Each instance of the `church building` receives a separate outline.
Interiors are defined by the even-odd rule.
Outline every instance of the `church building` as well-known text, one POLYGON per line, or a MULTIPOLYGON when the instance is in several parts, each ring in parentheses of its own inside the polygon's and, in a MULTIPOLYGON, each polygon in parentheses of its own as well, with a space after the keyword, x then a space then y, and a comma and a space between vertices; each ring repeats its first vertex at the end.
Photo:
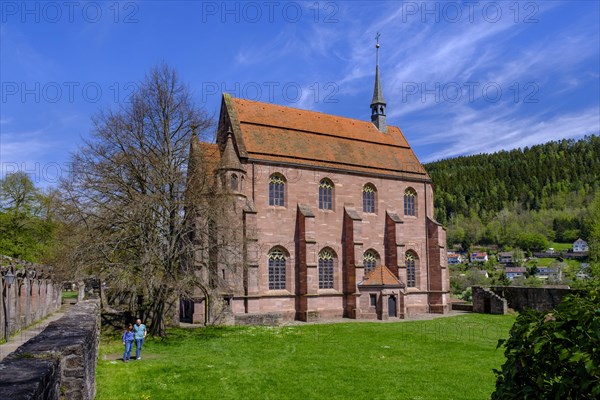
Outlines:
MULTIPOLYGON (((213 184, 233 198, 235 205, 232 217, 238 225, 237 245, 226 245, 228 253, 235 253, 236 267, 222 266, 217 253, 206 257, 214 262, 210 267, 221 280, 219 299, 233 323, 261 322, 264 318, 277 321, 293 320, 310 321, 337 318, 368 319, 396 319, 423 313, 445 313, 448 309, 449 287, 445 230, 434 218, 432 181, 398 127, 388 125, 377 62, 373 95, 370 107, 370 122, 223 95, 215 145, 193 139, 191 152, 201 152, 212 168, 213 184)), ((206 317, 206 297, 199 291, 191 301, 182 302, 180 315, 196 323, 203 323, 206 317)), ((198 168, 197 164, 190 162, 190 169, 198 168)))

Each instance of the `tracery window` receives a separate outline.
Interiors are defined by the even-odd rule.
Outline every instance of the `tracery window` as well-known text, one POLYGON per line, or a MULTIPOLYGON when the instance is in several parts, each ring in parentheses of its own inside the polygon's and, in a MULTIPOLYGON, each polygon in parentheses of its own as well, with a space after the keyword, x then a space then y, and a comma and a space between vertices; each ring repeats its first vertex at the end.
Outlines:
POLYGON ((278 249, 273 249, 268 255, 268 262, 269 288, 270 290, 285 289, 286 287, 286 257, 282 250, 278 249))
POLYGON ((330 180, 325 178, 320 181, 319 188, 319 209, 332 210, 333 206, 333 184, 330 180))
POLYGON ((377 266, 377 261, 378 259, 376 251, 369 250, 365 252, 363 256, 364 272, 366 274, 372 270, 377 266))
POLYGON ((285 198, 284 199, 285 180, 283 176, 278 174, 272 174, 269 180, 269 206, 284 206, 284 202, 285 198))
POLYGON ((406 266, 407 276, 407 286, 410 287, 416 287, 416 259, 415 255, 411 252, 407 252, 405 255, 406 266))
POLYGON ((334 287, 334 279, 333 279, 335 255, 331 250, 325 249, 319 253, 318 265, 319 279, 319 289, 330 289, 334 287))
POLYGON ((407 189, 404 194, 404 215, 411 216, 415 216, 415 215, 416 193, 411 189, 407 189))
POLYGON ((375 189, 373 185, 369 184, 368 184, 363 187, 363 211, 367 213, 375 213, 375 189))

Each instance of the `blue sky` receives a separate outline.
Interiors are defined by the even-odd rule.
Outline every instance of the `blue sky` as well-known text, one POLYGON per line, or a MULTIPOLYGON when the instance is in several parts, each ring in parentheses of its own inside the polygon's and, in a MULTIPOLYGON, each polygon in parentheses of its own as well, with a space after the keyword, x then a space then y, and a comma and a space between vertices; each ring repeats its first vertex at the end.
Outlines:
POLYGON ((370 2, 350 1, 268 2, 172 1, 42 2, 0 1, 0 160, 2 174, 18 169, 27 171, 38 184, 52 184, 68 170, 69 157, 90 133, 92 116, 101 109, 116 108, 127 102, 127 96, 150 68, 163 61, 174 67, 189 86, 198 105, 217 115, 223 90, 240 97, 367 120, 373 88, 376 32, 381 32, 380 66, 389 124, 399 126, 422 162, 463 155, 522 147, 563 138, 577 138, 600 132, 600 1, 450 1, 438 2, 410 1, 370 2))

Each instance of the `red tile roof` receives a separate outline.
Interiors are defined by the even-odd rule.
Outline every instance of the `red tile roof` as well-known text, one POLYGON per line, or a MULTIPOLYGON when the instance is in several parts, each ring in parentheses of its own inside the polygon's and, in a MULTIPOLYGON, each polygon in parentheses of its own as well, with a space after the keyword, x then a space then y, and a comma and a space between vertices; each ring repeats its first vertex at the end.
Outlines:
POLYGON ((359 285, 360 286, 400 286, 401 284, 397 277, 385 266, 380 265, 377 266, 366 274, 363 280, 359 285))
MULTIPOLYGON (((271 104, 240 99, 224 94, 223 103, 231 123, 240 157, 248 159, 276 163, 295 164, 345 170, 352 172, 373 173, 428 180, 429 176, 411 149, 399 128, 389 125, 387 133, 382 133, 370 122, 271 104)), ((220 126, 220 134, 228 128, 220 126)))

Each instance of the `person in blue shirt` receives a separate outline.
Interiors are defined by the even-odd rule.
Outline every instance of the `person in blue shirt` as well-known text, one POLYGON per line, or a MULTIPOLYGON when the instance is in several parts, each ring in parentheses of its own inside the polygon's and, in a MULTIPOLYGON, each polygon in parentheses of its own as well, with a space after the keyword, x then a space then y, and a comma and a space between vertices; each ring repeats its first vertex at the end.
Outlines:
POLYGON ((147 332, 146 325, 142 324, 141 319, 138 318, 135 325, 133 327, 135 343, 136 343, 136 359, 141 361, 141 351, 147 332))
POLYGON ((131 353, 133 345, 134 338, 133 325, 129 324, 124 331, 122 337, 123 344, 125 345, 125 351, 123 357, 123 361, 126 362, 130 360, 131 353))

